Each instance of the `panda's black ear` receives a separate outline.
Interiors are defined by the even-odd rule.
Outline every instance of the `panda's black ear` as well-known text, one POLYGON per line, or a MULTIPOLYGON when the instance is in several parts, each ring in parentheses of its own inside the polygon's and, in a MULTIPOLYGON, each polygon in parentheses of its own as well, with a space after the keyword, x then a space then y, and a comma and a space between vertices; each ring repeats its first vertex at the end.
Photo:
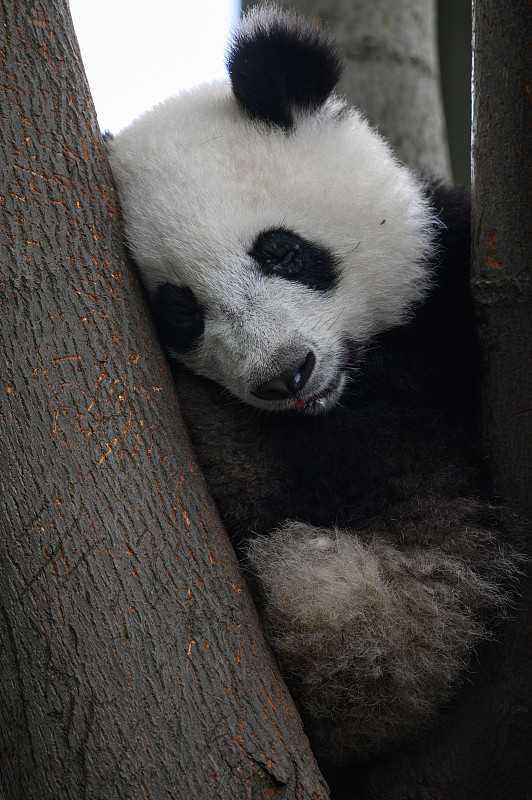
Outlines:
POLYGON ((337 83, 342 73, 342 56, 336 42, 317 25, 292 12, 285 12, 271 5, 254 7, 242 20, 236 31, 228 51, 227 66, 234 94, 240 105, 253 117, 287 129, 293 126, 295 109, 313 112, 323 104, 337 83))

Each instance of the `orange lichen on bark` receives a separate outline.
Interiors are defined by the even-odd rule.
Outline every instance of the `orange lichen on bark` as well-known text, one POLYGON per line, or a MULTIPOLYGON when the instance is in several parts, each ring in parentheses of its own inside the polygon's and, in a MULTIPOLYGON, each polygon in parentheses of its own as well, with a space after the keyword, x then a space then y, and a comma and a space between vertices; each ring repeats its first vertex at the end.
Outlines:
POLYGON ((186 509, 180 497, 178 495, 177 499, 182 513, 182 518, 184 523, 186 527, 186 532, 188 536, 188 530, 190 527, 190 519, 186 509))
POLYGON ((488 248, 488 252, 486 258, 487 265, 491 267, 498 269, 502 269, 502 265, 496 256, 496 247, 498 238, 498 234, 495 229, 487 242, 488 248))

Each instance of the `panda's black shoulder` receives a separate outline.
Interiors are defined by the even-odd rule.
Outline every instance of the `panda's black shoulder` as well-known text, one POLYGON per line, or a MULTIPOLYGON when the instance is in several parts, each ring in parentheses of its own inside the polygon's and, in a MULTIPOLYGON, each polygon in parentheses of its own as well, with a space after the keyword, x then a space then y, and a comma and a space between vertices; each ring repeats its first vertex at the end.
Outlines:
POLYGON ((450 186, 438 181, 424 183, 424 191, 439 220, 431 264, 427 265, 432 274, 430 290, 425 298, 412 311, 408 323, 385 332, 377 338, 368 354, 363 371, 356 386, 355 395, 362 393, 366 396, 387 393, 390 397, 411 396, 413 400, 422 396, 445 412, 468 408, 472 409, 476 400, 476 384, 479 356, 475 333, 473 304, 470 289, 470 193, 467 187, 450 186))
POLYGON ((451 186, 441 181, 427 181, 424 186, 426 195, 441 224, 438 230, 436 258, 436 268, 438 273, 445 280, 447 276, 457 273, 469 279, 469 272, 471 245, 471 197, 469 187, 461 186, 451 186))
POLYGON ((431 343, 435 359, 440 360, 452 352, 455 362, 462 346, 471 346, 473 338, 473 308, 470 287, 471 235, 471 208, 470 191, 468 187, 446 185, 442 182, 427 182, 425 186, 426 195, 439 220, 432 266, 433 272, 432 287, 424 303, 417 310, 414 317, 415 330, 422 337, 426 336, 431 343))

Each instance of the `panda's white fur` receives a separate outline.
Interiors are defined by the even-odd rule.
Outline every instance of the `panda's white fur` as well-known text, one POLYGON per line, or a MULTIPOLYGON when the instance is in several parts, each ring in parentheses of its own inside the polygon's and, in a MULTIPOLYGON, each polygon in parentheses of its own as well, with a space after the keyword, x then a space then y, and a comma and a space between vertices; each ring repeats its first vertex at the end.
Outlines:
POLYGON ((243 555, 271 642, 301 710, 316 750, 334 759, 380 753, 424 728, 450 695, 478 638, 489 635, 488 620, 505 609, 514 561, 505 522, 485 501, 468 438, 471 427, 471 337, 467 288, 468 222, 465 200, 440 186, 428 189, 394 158, 388 146, 361 116, 331 93, 340 69, 334 44, 314 26, 270 6, 251 12, 237 30, 229 59, 231 81, 205 85, 170 99, 143 116, 109 142, 109 156, 120 199, 125 237, 158 314, 161 291, 172 335, 166 342, 168 352, 193 370, 180 375, 182 407, 200 461, 239 552, 243 555), (262 233, 282 230, 280 243, 257 248, 262 233), (300 265, 317 272, 311 280, 300 265))

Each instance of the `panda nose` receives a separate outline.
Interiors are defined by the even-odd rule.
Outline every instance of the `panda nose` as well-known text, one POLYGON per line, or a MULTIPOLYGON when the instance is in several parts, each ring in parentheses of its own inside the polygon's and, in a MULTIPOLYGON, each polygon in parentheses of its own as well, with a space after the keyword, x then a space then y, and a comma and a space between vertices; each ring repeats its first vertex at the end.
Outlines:
POLYGON ((299 356, 294 361, 294 363, 278 375, 256 387, 251 393, 255 397, 265 400, 281 400, 294 398, 305 386, 314 368, 316 361, 314 353, 310 350, 303 359, 299 356))

